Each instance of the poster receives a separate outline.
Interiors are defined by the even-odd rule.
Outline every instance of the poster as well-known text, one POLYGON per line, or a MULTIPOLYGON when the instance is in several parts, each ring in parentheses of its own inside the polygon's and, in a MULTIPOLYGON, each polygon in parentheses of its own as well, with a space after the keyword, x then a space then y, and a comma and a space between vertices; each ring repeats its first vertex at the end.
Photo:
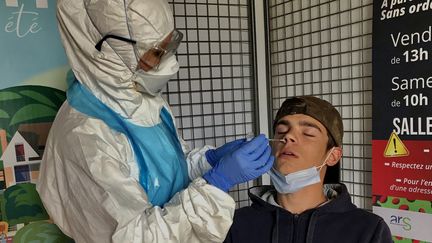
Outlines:
POLYGON ((396 243, 407 242, 432 242, 432 233, 431 229, 432 217, 432 70, 432 0, 380 0, 373 2, 374 11, 373 24, 373 112, 372 161, 372 178, 373 212, 383 217, 390 228, 396 243))
POLYGON ((51 222, 35 189, 39 174, 39 167, 43 153, 46 139, 53 120, 59 108, 65 99, 66 80, 69 69, 64 51, 61 44, 57 28, 55 12, 56 0, 0 0, 0 56, 2 60, 0 64, 0 136, 0 242, 71 242, 72 240, 64 235, 55 224, 51 222))

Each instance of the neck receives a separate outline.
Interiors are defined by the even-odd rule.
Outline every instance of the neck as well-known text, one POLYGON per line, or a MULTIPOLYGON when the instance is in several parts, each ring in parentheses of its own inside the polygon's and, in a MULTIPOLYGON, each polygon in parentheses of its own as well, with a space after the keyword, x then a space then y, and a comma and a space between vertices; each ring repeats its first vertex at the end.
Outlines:
POLYGON ((294 214, 299 214, 309 209, 315 208, 327 201, 327 199, 323 191, 323 185, 320 183, 314 184, 306 187, 296 192, 292 193, 285 194, 277 193, 277 203, 282 207, 288 211, 294 214))

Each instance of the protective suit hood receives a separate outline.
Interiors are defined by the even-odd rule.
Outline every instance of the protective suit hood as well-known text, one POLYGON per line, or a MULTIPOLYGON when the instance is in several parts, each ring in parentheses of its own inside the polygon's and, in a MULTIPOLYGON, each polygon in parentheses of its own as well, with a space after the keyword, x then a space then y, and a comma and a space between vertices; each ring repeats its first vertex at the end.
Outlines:
POLYGON ((150 49, 153 45, 164 39, 174 28, 174 23, 170 7, 166 1, 154 0, 78 0, 74 1, 66 0, 57 0, 57 15, 61 37, 71 67, 77 79, 91 91, 97 98, 124 117, 130 119, 134 122, 143 125, 154 122, 159 120, 159 112, 149 112, 149 110, 160 111, 161 107, 165 103, 159 94, 151 95, 137 91, 133 80, 139 57, 138 53, 142 53, 146 50, 137 50, 138 45, 134 45, 110 38, 104 43, 100 52, 95 48, 96 43, 108 34, 120 36, 138 41, 143 44, 140 48, 150 49))

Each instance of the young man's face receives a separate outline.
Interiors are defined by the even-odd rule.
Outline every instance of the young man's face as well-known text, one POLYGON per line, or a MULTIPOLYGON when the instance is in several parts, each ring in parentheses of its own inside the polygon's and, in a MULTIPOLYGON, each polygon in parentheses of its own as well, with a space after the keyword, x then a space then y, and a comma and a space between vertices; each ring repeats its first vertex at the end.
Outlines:
POLYGON ((273 154, 276 158, 274 167, 284 175, 315 166, 320 166, 326 158, 327 152, 328 137, 326 128, 317 120, 309 116, 302 114, 296 114, 292 115, 288 115, 279 120, 275 130, 275 138, 280 139, 286 139, 287 143, 276 142, 272 142, 272 148, 273 154))

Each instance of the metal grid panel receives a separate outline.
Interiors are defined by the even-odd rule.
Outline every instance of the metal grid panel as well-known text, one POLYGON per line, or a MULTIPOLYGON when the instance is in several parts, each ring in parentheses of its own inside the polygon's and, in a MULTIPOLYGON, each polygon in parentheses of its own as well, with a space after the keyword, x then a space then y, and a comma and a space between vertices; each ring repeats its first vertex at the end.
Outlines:
MULTIPOLYGON (((254 122, 256 114, 254 107, 255 98, 253 94, 254 85, 250 30, 250 1, 244 0, 171 0, 170 3, 174 14, 176 27, 185 35, 183 41, 179 48, 177 55, 181 68, 176 78, 171 79, 164 94, 173 110, 180 133, 192 148, 208 145, 218 146, 235 139, 244 138, 247 133, 255 131, 254 122)), ((239 208, 249 204, 247 193, 247 188, 257 183, 249 182, 238 186, 230 191, 239 208)))
POLYGON ((273 118, 282 102, 288 97, 298 95, 314 95, 322 98, 333 104, 338 109, 342 116, 344 125, 343 156, 341 163, 341 179, 347 186, 353 198, 353 203, 362 208, 371 210, 371 174, 372 88, 371 64, 372 48, 372 0, 293 0, 289 1, 277 0, 268 0, 268 5, 270 70, 272 99, 271 109, 273 118))

